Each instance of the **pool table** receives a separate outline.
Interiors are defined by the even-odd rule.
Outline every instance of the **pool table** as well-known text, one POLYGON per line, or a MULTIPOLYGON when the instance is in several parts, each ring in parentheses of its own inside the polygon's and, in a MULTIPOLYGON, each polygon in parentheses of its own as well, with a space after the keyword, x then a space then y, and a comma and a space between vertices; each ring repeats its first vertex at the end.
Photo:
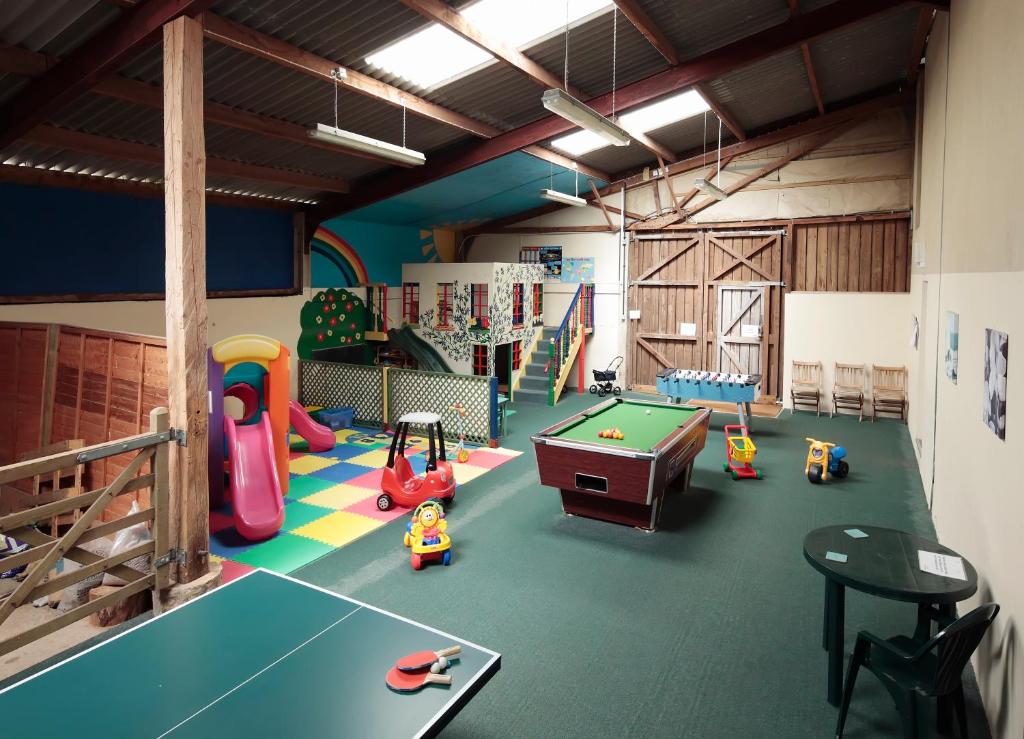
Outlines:
POLYGON ((541 484, 560 489, 563 512, 632 526, 650 531, 656 530, 667 486, 681 477, 684 491, 688 486, 693 462, 705 445, 711 414, 709 409, 631 399, 613 398, 532 435, 541 484), (617 427, 625 436, 621 440, 598 437, 598 432, 617 427))

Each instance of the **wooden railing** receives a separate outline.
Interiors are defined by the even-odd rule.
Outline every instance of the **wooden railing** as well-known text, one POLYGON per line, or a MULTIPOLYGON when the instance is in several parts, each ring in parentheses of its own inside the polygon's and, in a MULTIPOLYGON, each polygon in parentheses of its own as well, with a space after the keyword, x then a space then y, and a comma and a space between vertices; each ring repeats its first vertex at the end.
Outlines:
POLYGON ((0 627, 19 606, 63 589, 86 578, 108 572, 125 581, 127 585, 43 623, 0 641, 0 656, 147 589, 153 591, 154 611, 160 611, 159 593, 170 585, 168 474, 169 445, 177 436, 169 427, 167 410, 159 407, 151 412, 149 432, 0 467, 0 496, 17 498, 14 512, 0 516, 0 533, 31 545, 29 549, 0 560, 4 570, 32 564, 23 580, 0 603, 0 627), (41 496, 29 496, 8 485, 34 476, 135 451, 127 465, 106 487, 39 504, 41 496), (79 546, 140 523, 151 526, 152 539, 113 555, 102 557, 79 546), (149 508, 96 526, 104 510, 120 496, 150 489, 149 508), (52 517, 82 510, 80 517, 62 537, 44 533, 52 517), (49 571, 63 558, 79 563, 79 568, 48 578, 49 571), (124 562, 149 554, 152 562, 146 573, 126 566, 124 562))
POLYGON ((548 404, 554 406, 563 391, 571 367, 585 339, 585 335, 593 331, 594 309, 593 305, 594 285, 581 282, 555 335, 550 341, 548 351, 549 358, 548 365, 549 385, 548 404))

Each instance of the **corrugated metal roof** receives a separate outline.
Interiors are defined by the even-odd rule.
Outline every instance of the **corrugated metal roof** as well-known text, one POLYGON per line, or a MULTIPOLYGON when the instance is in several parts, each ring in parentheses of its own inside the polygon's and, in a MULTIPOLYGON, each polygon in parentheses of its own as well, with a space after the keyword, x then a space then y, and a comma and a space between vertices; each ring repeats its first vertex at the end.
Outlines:
POLYGON ((0 42, 55 55, 65 55, 103 28, 121 13, 118 9, 101 0, 6 0, 0 3, 0 42))
POLYGON ((881 14, 860 24, 846 28, 812 43, 810 47, 822 94, 826 104, 880 88, 884 85, 905 79, 910 59, 910 53, 920 8, 910 5, 881 14))
POLYGON ((654 24, 661 29, 673 44, 681 60, 692 58, 775 25, 785 22, 789 16, 787 0, 645 0, 641 4, 654 24))
MULTIPOLYGON (((403 81, 389 79, 365 64, 366 55, 430 24, 396 0, 222 0, 214 4, 214 12, 351 68, 359 70, 500 129, 515 128, 547 115, 540 103, 541 86, 499 62, 490 63, 446 85, 427 91, 413 90, 403 81)), ((212 41, 205 42, 205 93, 209 100, 307 127, 335 119, 331 85, 295 70, 212 41)), ((810 46, 826 103, 848 98, 903 79, 918 10, 910 5, 816 41, 810 46)), ((641 0, 641 6, 672 42, 683 61, 785 21, 789 16, 787 0, 641 0)), ((709 83, 717 99, 750 131, 814 110, 800 51, 793 49, 731 73, 709 83)), ((0 0, 0 42, 61 56, 86 41, 123 11, 104 0, 0 0)), ((210 156, 353 180, 386 170, 386 165, 214 125, 206 126, 210 156)), ((163 136, 160 112, 88 94, 52 119, 61 126, 158 146, 163 136)), ((612 13, 604 12, 578 23, 570 32, 569 81, 588 97, 606 93, 612 85, 612 13)), ((393 142, 402 141, 402 111, 378 100, 343 90, 339 93, 338 122, 344 128, 393 142)), ((667 63, 621 14, 618 19, 617 85, 626 85, 666 69, 667 63)), ((474 137, 455 127, 409 114, 406 127, 406 145, 429 153, 474 137)), ((652 154, 635 144, 624 148, 609 147, 581 157, 582 162, 617 173, 655 162, 652 154)), ((701 147, 703 121, 698 117, 649 134, 679 154, 701 147)), ((120 73, 153 85, 162 82, 162 51, 157 43, 126 64, 120 73)), ((559 77, 564 59, 564 37, 558 31, 523 52, 559 77)), ((88 156, 29 148, 14 153, 60 166, 104 167, 88 156)), ((0 75, 0 104, 26 83, 13 75, 0 75)), ((110 163, 111 169, 137 176, 160 176, 144 165, 110 163)), ((801 12, 810 12, 835 0, 800 0, 801 12)), ((267 194, 296 193, 286 188, 261 184, 258 191, 267 194)), ((257 183, 224 181, 223 185, 249 192, 257 183)), ((470 0, 448 1, 458 8, 470 0)))
POLYGON ((716 97, 738 120, 745 130, 753 130, 770 123, 812 110, 815 106, 801 52, 797 47, 735 71, 711 82, 710 86, 716 97))

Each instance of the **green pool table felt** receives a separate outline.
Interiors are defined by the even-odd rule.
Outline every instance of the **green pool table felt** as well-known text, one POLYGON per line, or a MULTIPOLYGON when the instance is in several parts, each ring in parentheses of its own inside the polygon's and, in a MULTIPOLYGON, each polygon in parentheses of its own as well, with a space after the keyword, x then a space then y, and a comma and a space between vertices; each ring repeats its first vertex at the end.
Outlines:
POLYGON ((699 409, 675 405, 638 403, 625 400, 595 413, 553 433, 552 437, 590 442, 616 447, 648 451, 668 436, 673 430, 686 423, 699 409), (623 440, 598 437, 599 431, 617 427, 624 435, 623 440))

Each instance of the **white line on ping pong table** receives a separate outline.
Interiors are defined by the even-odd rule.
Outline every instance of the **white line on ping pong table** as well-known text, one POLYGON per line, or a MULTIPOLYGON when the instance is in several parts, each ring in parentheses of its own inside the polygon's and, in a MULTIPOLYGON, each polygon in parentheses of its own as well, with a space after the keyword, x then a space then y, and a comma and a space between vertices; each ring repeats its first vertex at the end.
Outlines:
POLYGON ((291 650, 249 677, 166 731, 158 735, 155 739, 162 739, 221 701, 287 658, 332 629, 343 621, 362 609, 361 605, 291 650))

